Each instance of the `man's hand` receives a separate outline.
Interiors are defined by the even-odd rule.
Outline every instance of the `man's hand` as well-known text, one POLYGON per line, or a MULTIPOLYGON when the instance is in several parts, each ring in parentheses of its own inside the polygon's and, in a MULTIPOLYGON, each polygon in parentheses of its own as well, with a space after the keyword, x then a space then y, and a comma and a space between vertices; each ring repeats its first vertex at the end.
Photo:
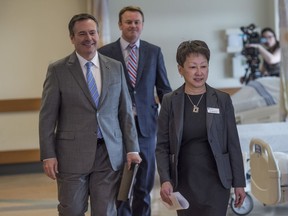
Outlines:
POLYGON ((241 207, 243 203, 246 196, 246 194, 244 188, 241 188, 239 187, 234 189, 235 199, 234 206, 237 208, 241 207))
POLYGON ((142 160, 139 154, 137 153, 128 153, 127 156, 127 160, 128 168, 130 171, 131 165, 131 163, 137 163, 137 164, 141 163, 142 160))
POLYGON ((53 158, 49 159, 45 159, 43 162, 43 167, 45 174, 49 177, 54 180, 56 179, 56 175, 58 172, 58 162, 56 158, 53 158))

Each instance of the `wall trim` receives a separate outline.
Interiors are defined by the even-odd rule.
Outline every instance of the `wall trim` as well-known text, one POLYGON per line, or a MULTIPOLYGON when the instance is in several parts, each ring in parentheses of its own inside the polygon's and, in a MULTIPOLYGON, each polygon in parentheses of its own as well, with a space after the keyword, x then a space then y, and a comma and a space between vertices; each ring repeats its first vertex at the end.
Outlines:
MULTIPOLYGON (((41 98, 30 98, 26 99, 12 99, 0 100, 0 113, 3 112, 13 112, 32 111, 39 111, 41 104, 41 98)), ((230 94, 230 96, 242 88, 239 87, 234 87, 230 88, 219 88, 219 90, 221 90, 230 94)))
POLYGON ((0 100, 0 113, 3 112, 14 112, 31 111, 37 111, 40 109, 41 99, 39 98, 30 98, 28 99, 14 99, 0 100))
POLYGON ((28 150, 22 150, 4 151, 0 151, 0 164, 10 164, 23 163, 40 162, 40 153, 39 149, 32 149, 28 150))

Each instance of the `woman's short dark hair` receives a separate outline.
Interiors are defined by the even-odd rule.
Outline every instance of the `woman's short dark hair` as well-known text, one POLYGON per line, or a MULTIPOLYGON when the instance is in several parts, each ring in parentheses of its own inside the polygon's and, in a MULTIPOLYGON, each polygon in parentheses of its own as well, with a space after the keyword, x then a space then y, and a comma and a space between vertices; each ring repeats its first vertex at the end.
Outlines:
POLYGON ((69 32, 70 36, 74 36, 74 32, 73 30, 76 22, 79 21, 90 19, 94 21, 95 22, 97 27, 97 31, 98 31, 99 27, 97 19, 93 16, 89 14, 85 13, 81 13, 81 14, 74 15, 71 19, 68 25, 69 32))
POLYGON ((183 67, 187 57, 188 56, 193 53, 194 54, 200 54, 204 56, 207 60, 209 63, 210 57, 210 51, 207 44, 203 41, 199 40, 193 40, 191 41, 185 41, 180 44, 177 49, 176 60, 178 64, 179 65, 183 67))

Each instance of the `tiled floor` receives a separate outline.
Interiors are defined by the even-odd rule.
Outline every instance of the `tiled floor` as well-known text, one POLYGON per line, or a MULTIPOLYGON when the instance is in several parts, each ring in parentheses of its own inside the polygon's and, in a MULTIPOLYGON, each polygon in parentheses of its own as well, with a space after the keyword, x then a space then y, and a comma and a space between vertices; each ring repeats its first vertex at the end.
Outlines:
MULTIPOLYGON (((43 174, 23 174, 19 175, 14 175, 0 176, 0 216, 56 216, 57 214, 56 210, 57 202, 56 183, 48 178, 43 174)), ((254 198, 254 207, 249 215, 254 216, 288 216, 288 203, 283 204, 271 207, 264 206, 256 200, 254 198)), ((152 194, 152 216, 176 216, 176 213, 168 210, 166 208, 160 201, 159 194, 159 183, 156 179, 155 188, 152 194)), ((235 215, 229 207, 227 216, 231 216, 235 215)))

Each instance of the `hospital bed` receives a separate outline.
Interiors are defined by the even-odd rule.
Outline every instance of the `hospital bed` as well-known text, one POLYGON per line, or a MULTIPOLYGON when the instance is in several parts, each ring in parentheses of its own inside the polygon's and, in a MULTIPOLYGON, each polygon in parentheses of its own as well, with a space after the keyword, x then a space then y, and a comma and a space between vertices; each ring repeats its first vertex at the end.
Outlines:
POLYGON ((264 123, 279 122, 281 121, 280 116, 280 108, 278 104, 274 104, 276 105, 273 105, 265 107, 258 107, 253 109, 235 113, 236 123, 239 124, 245 124, 264 123))
POLYGON ((252 138, 249 146, 250 160, 251 184, 251 192, 255 198, 261 202, 265 205, 274 205, 286 202, 288 202, 288 154, 283 152, 273 152, 271 147, 267 143, 260 139, 252 138))
POLYGON ((255 80, 249 82, 248 84, 244 86, 238 91, 231 96, 232 101, 234 108, 236 120, 237 124, 266 123, 273 122, 280 122, 280 108, 279 104, 280 92, 280 77, 262 77, 255 80))
POLYGON ((249 158, 246 156, 249 156, 245 153, 243 153, 243 159, 244 169, 246 174, 246 186, 245 188, 246 196, 243 203, 241 207, 238 208, 234 206, 235 197, 234 190, 235 189, 231 188, 231 198, 230 196, 229 206, 233 212, 237 215, 247 215, 253 210, 254 204, 253 199, 249 192, 251 191, 250 188, 250 178, 247 178, 248 177, 248 173, 250 169, 248 164, 249 162, 249 158))

